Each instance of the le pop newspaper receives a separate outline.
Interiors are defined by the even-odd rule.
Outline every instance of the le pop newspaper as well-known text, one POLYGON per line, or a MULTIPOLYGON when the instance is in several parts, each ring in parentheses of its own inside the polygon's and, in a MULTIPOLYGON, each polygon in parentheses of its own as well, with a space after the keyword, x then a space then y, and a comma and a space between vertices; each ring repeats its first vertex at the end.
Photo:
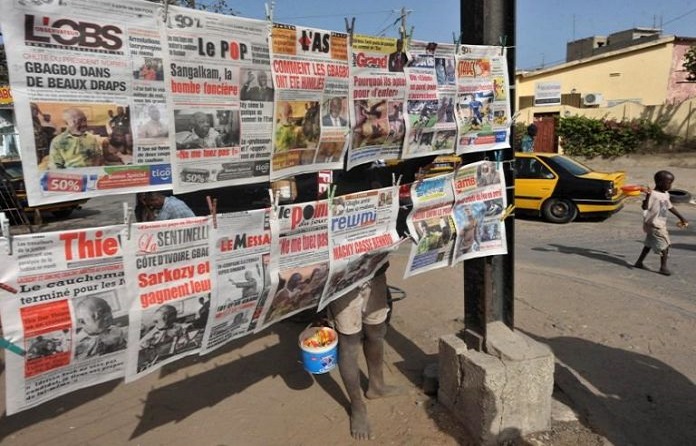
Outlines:
POLYGON ((329 228, 330 268, 326 287, 319 305, 319 311, 332 301, 342 296, 370 280, 378 269, 388 261, 388 256, 397 249, 401 241, 396 230, 396 223, 399 205, 398 186, 387 187, 333 197, 330 203, 329 228))
POLYGON ((343 169, 343 156, 349 142, 348 107, 348 36, 344 33, 275 23, 272 28, 271 39, 271 66, 275 91, 275 109, 273 135, 273 152, 270 176, 273 180, 301 173, 314 172, 324 169, 343 169))
POLYGON ((279 234, 278 241, 272 252, 272 257, 279 259, 271 273, 273 278, 277 278, 278 286, 267 303, 261 318, 263 322, 258 326, 259 330, 294 314, 317 306, 322 295, 328 277, 329 267, 328 228, 328 200, 318 200, 317 201, 279 206, 274 214, 277 221, 279 234))
POLYGON ((12 242, 12 261, 6 263, 0 274, 0 316, 2 320, 4 337, 25 351, 24 356, 8 352, 5 356, 6 390, 6 409, 8 415, 33 407, 75 390, 110 380, 123 377, 125 368, 130 301, 125 284, 120 232, 123 226, 111 226, 81 230, 24 235, 0 239, 0 252, 5 253, 12 242))
POLYGON ((268 23, 263 21, 203 12, 192 9, 170 6, 168 14, 170 23, 167 32, 169 53, 166 65, 169 119, 173 131, 170 135, 170 146, 176 148, 172 161, 174 191, 178 193, 236 185, 268 181, 271 150, 271 138, 273 103, 273 90, 269 72, 268 23))
MULTIPOLYGON (((271 256, 271 247, 275 244, 271 238, 279 231, 271 229, 272 220, 270 208, 247 211, 217 215, 210 239, 210 248, 213 265, 213 289, 210 306, 204 309, 204 313, 210 312, 209 322, 203 337, 201 354, 208 353, 232 340, 253 332, 257 326, 264 305, 273 285, 270 270, 275 269, 270 263, 277 260, 277 256, 271 256)), ((207 314, 201 318, 207 319, 207 314)))
POLYGON ((355 166, 381 160, 399 159, 403 141, 403 107, 406 96, 406 79, 403 71, 407 63, 406 48, 400 39, 354 34, 350 47, 350 76, 349 91, 350 117, 352 129, 352 139, 347 158, 347 169, 351 169, 355 166))
POLYGON ((131 305, 128 309, 130 320, 125 376, 126 382, 130 382, 182 357, 200 352, 202 339, 207 323, 200 310, 210 306, 212 287, 211 260, 209 252, 210 217, 191 218, 133 224, 124 240, 124 268, 128 295, 132 296, 131 305))
POLYGON ((453 215, 454 194, 452 182, 455 173, 450 173, 417 181, 411 184, 410 191, 413 208, 407 217, 407 224, 409 231, 415 242, 411 247, 404 277, 408 277, 421 273, 446 266, 450 264, 456 231, 454 226, 453 215))
MULTIPOLYGON (((406 75, 405 130, 406 137, 403 146, 402 159, 414 158, 423 156, 454 153, 457 133, 457 125, 455 117, 456 76, 454 59, 456 47, 452 44, 418 41, 409 41, 409 65, 403 69, 406 75)), ((390 124, 400 122, 395 116, 393 120, 390 114, 390 124)))
POLYGON ((453 184, 455 199, 453 215, 456 229, 456 238, 452 264, 469 259, 494 255, 507 254, 507 246, 505 226, 501 219, 507 206, 505 179, 502 170, 503 163, 484 160, 462 166, 454 173, 453 184))
POLYGON ((459 128, 457 154, 510 148, 509 140, 511 120, 510 113, 510 102, 506 50, 502 47, 467 45, 461 45, 456 56, 457 107, 455 111, 459 128))
POLYGON ((170 148, 167 136, 169 125, 165 104, 166 88, 164 77, 165 42, 162 24, 158 17, 161 5, 132 0, 106 1, 74 0, 69 2, 4 2, 0 19, 7 56, 21 147, 25 183, 30 205, 36 205, 113 194, 169 188, 171 183, 170 148))

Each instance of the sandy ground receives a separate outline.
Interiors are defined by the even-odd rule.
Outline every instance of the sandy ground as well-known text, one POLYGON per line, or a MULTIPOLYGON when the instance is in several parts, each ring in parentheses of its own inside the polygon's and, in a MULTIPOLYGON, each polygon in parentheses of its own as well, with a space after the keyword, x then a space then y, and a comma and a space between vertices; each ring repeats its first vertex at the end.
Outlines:
MULTIPOLYGON (((577 228, 587 233, 631 231, 633 214, 626 211, 596 226, 547 224, 533 221, 517 222, 516 299, 516 327, 551 345, 557 357, 554 422, 551 431, 522 438, 516 444, 529 445, 696 444, 692 426, 672 438, 656 425, 652 428, 664 441, 656 443, 626 441, 625 431, 633 429, 632 417, 648 429, 652 421, 673 427, 667 416, 678 419, 693 410, 673 400, 680 392, 685 399, 694 393, 696 307, 691 301, 634 299, 637 276, 625 268, 583 257, 541 253, 537 248, 546 239, 569 240, 567 230, 577 228), (557 288, 566 288, 568 299, 557 299, 557 288), (636 310, 628 318, 614 316, 628 308, 636 310), (619 274, 623 276, 607 297, 606 286, 615 283, 619 274), (635 377, 635 364, 645 365, 635 377), (636 395, 631 388, 649 389, 636 395)), ((0 444, 17 446, 142 445, 348 445, 356 443, 348 434, 347 400, 336 369, 325 375, 306 374, 298 360, 297 336, 306 324, 282 322, 261 333, 238 340, 205 357, 189 357, 130 384, 115 381, 75 392, 17 415, 0 417, 0 444)), ((462 267, 443 269, 405 280, 401 278, 407 257, 403 248, 394 257, 388 275, 390 284, 404 289, 409 297, 396 303, 386 344, 385 361, 388 382, 404 387, 402 396, 367 402, 379 445, 463 445, 476 444, 436 399, 421 392, 423 368, 437 361, 438 337, 463 330, 462 267)), ((590 160, 586 163, 600 170, 627 170, 629 181, 649 185, 654 171, 667 167, 678 177, 674 186, 696 192, 696 156, 649 157, 608 160, 590 160)), ((119 199, 94 199, 69 220, 56 225, 46 224, 42 230, 116 223, 121 220, 119 199)), ((676 278, 671 282, 676 289, 694 289, 692 278, 676 278)), ((665 291, 656 286, 641 295, 655 298, 665 291)), ((696 276, 696 269, 684 263, 682 275, 696 276)), ((634 244, 626 248, 633 256, 634 244)), ((4 386, 0 398, 4 402, 4 386)))

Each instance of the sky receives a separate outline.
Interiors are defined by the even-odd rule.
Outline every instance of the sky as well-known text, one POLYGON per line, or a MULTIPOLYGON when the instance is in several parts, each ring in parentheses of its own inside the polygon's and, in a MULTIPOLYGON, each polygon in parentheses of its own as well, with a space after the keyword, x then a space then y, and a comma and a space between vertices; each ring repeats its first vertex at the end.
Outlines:
MULTIPOLYGON (((685 37, 696 37, 696 0, 517 0, 517 27, 516 60, 518 69, 528 69, 557 64, 564 62, 566 42, 595 35, 605 35, 635 27, 658 27, 662 24, 663 34, 672 34, 685 37)), ((402 6, 407 10, 407 28, 413 27, 414 39, 441 42, 452 42, 454 33, 459 34, 460 24, 460 0, 324 0, 318 1, 276 0, 274 4, 274 21, 314 27, 326 30, 345 31, 345 18, 355 17, 355 32, 363 34, 397 36, 400 13, 402 6)), ((228 0, 228 4, 241 16, 261 19, 265 17, 265 0, 228 0)))

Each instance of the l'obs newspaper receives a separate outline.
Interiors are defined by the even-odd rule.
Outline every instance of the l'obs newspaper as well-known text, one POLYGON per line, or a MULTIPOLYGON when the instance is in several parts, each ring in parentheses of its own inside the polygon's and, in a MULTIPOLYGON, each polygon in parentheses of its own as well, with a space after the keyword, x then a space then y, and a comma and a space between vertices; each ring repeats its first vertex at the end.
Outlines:
POLYGON ((167 29, 169 60, 167 65, 170 119, 173 129, 170 140, 176 154, 172 161, 174 191, 180 192, 267 181, 269 173, 273 101, 273 90, 269 71, 268 22, 208 13, 187 8, 169 7, 171 27, 167 29))
POLYGON ((271 36, 271 64, 276 94, 276 102, 273 135, 273 153, 271 171, 271 180, 301 173, 314 172, 324 169, 341 169, 343 165, 343 155, 349 143, 348 110, 348 36, 344 33, 301 27, 293 25, 273 24, 271 36))
POLYGON ((122 225, 82 230, 25 235, 0 240, 0 250, 7 253, 8 243, 12 243, 13 256, 0 273, 0 315, 2 319, 4 336, 27 353, 23 356, 12 353, 5 354, 6 371, 7 415, 12 414, 81 388, 123 377, 129 323, 128 310, 130 303, 125 286, 120 233, 122 225))
POLYGON ((34 205, 114 194, 167 188, 171 182, 168 130, 165 101, 164 66, 166 43, 159 15, 161 5, 132 0, 102 1, 75 0, 68 2, 4 2, 0 21, 6 46, 14 104, 22 150, 22 163, 29 204, 34 205))
POLYGON ((210 228, 208 216, 193 218, 134 224, 124 242, 126 284, 129 295, 133 297, 129 310, 131 324, 128 337, 129 344, 125 379, 129 382, 187 355, 199 353, 208 315, 202 308, 209 308, 212 286, 209 247, 210 228))

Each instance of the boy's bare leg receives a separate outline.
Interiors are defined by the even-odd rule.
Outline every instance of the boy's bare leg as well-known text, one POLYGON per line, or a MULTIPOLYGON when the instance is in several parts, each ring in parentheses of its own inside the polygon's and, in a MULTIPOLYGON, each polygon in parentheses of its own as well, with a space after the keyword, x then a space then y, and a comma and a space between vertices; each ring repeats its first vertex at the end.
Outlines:
POLYGON ((367 409, 362 397, 362 392, 360 386, 360 371, 358 363, 358 355, 360 351, 361 337, 361 333, 350 335, 339 334, 339 357, 338 364, 341 377, 350 401, 350 427, 352 437, 357 440, 368 440, 374 438, 368 419, 367 409))
POLYGON ((669 247, 661 252, 660 261, 661 264, 659 272, 664 275, 668 276, 671 275, 671 271, 667 268, 667 262, 669 251, 669 247))
POLYGON ((645 246, 642 250, 640 255, 634 266, 638 268, 644 268, 644 266, 643 262, 647 255, 650 251, 650 247, 645 246))
POLYGON ((402 389, 395 386, 389 386, 385 384, 383 371, 384 349, 384 338, 387 327, 385 323, 374 325, 363 324, 363 328, 365 336, 363 348, 368 368, 369 385, 365 396, 369 399, 374 399, 397 395, 401 393, 402 389))

